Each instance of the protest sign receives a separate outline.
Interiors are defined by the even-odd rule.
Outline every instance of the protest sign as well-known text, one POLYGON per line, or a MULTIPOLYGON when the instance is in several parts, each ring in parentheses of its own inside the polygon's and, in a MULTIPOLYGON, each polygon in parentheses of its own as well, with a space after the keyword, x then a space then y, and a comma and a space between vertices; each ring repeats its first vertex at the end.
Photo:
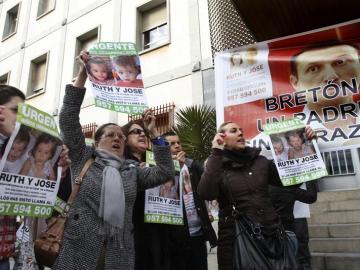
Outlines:
POLYGON ((213 216, 214 220, 219 220, 219 204, 217 200, 211 200, 213 201, 208 201, 208 207, 212 216, 213 216))
POLYGON ((15 128, 5 147, 0 164, 0 215, 16 215, 38 217, 50 217, 59 186, 61 175, 61 168, 56 168, 56 162, 60 154, 62 147, 62 143, 60 139, 55 120, 52 116, 29 105, 20 103, 18 107, 17 120, 15 128))
MULTIPOLYGON (((184 164, 182 171, 180 168, 178 161, 174 161, 176 171, 180 171, 180 175, 159 186, 149 189, 145 190, 145 208, 144 219, 145 223, 158 223, 174 225, 183 225, 183 221, 182 182, 183 177, 181 172, 186 169, 184 164)), ((147 150, 146 155, 146 163, 150 165, 156 165, 154 158, 153 153, 147 150)))
POLYGON ((142 114, 147 107, 147 103, 142 79, 141 70, 140 59, 135 48, 135 44, 126 42, 101 42, 93 45, 89 50, 89 59, 86 64, 86 68, 91 87, 95 100, 95 106, 122 113, 135 114, 142 114))
POLYGON ((359 88, 360 76, 359 48, 360 44, 360 20, 352 22, 325 28, 314 31, 250 45, 218 53, 215 57, 215 81, 217 116, 218 125, 225 121, 231 121, 239 123, 244 131, 250 145, 264 148, 269 146, 263 134, 265 124, 290 119, 295 117, 300 119, 317 133, 319 146, 322 152, 342 149, 357 148, 360 144, 360 129, 359 116, 360 92, 359 88))
POLYGON ((281 180, 284 186, 289 186, 317 179, 328 175, 318 147, 315 140, 310 141, 306 139, 305 132, 305 127, 303 123, 300 119, 295 118, 279 122, 264 125, 264 133, 269 136, 269 140, 272 154, 281 180))

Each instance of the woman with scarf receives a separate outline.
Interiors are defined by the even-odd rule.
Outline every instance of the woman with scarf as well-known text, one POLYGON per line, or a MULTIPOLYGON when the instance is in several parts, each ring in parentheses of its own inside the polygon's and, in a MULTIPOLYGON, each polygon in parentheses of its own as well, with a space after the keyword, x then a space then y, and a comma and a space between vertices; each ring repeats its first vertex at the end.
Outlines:
MULTIPOLYGON (((260 155, 260 149, 247 147, 245 145, 245 140, 242 129, 235 122, 225 122, 220 127, 212 142, 212 152, 208 159, 205 169, 198 187, 198 193, 204 200, 218 200, 220 209, 219 214, 218 248, 217 253, 219 270, 245 269, 243 265, 233 264, 240 257, 234 256, 234 241, 236 237, 235 228, 235 218, 241 217, 246 219, 250 225, 257 226, 262 231, 266 231, 270 228, 276 228, 277 224, 280 230, 281 226, 280 220, 273 207, 271 201, 268 191, 268 184, 282 186, 274 163, 260 155), (235 205, 236 212, 232 212, 235 205), (233 213, 238 213, 238 216, 234 216, 233 213)), ((258 267, 255 265, 247 265, 248 269, 285 269, 282 264, 284 258, 287 261, 288 269, 296 269, 296 264, 293 253, 288 247, 288 242, 284 240, 285 244, 285 251, 275 258, 267 257, 267 268, 258 267)), ((251 246, 244 246, 246 247, 237 254, 245 253, 249 250, 253 250, 251 246)), ((306 129, 308 138, 315 137, 311 129, 306 129)), ((265 240, 271 245, 272 239, 265 237, 265 240)), ((261 259, 265 254, 256 254, 261 259)))
POLYGON ((135 161, 124 159, 125 136, 120 126, 113 123, 108 123, 99 127, 95 134, 95 148, 86 146, 79 119, 80 108, 85 94, 85 82, 87 77, 84 65, 88 59, 87 52, 81 52, 80 57, 82 63, 78 76, 73 85, 67 85, 60 118, 60 127, 64 140, 69 148, 69 155, 72 161, 71 171, 74 177, 78 176, 85 163, 88 159, 93 158, 94 162, 87 171, 75 200, 71 206, 64 232, 63 244, 59 255, 52 269, 57 270, 87 269, 134 270, 134 247, 132 218, 134 202, 138 191, 144 189, 158 185, 174 177, 174 169, 169 147, 163 139, 157 136, 155 125, 155 119, 151 111, 147 111, 144 116, 144 122, 153 140, 155 158, 158 166, 150 168, 139 167, 135 161))

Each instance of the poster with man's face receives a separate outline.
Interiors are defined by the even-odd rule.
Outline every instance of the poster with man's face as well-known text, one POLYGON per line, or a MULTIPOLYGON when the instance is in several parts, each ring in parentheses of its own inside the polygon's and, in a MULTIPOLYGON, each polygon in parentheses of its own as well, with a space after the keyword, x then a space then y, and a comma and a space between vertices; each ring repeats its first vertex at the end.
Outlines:
POLYGON ((359 147, 360 143, 360 85, 360 63, 359 59, 360 43, 360 20, 357 21, 270 41, 247 46, 220 53, 215 57, 215 62, 217 109, 217 120, 219 124, 225 121, 233 121, 239 123, 245 132, 245 135, 251 146, 268 146, 268 142, 261 133, 265 124, 296 117, 300 119, 317 133, 319 148, 323 151, 359 147))

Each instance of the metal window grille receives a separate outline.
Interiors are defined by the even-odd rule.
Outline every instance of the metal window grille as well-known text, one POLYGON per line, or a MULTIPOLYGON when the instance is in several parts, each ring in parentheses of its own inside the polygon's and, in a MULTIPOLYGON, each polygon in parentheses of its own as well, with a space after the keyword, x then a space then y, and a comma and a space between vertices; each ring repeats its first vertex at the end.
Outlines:
POLYGON ((347 149, 348 150, 343 150, 327 152, 322 153, 322 156, 329 175, 330 176, 338 176, 343 175, 354 174, 354 167, 352 159, 351 150, 347 149))
POLYGON ((92 139, 94 136, 95 132, 97 128, 97 124, 94 122, 92 123, 90 123, 82 126, 82 131, 86 139, 87 138, 92 139))
MULTIPOLYGON (((156 118, 156 126, 159 133, 162 134, 172 129, 174 125, 174 115, 175 107, 174 103, 168 103, 170 104, 165 104, 150 108, 151 109, 152 109, 156 118)), ((128 121, 139 121, 142 119, 142 115, 130 115, 132 114, 128 115, 128 121)))

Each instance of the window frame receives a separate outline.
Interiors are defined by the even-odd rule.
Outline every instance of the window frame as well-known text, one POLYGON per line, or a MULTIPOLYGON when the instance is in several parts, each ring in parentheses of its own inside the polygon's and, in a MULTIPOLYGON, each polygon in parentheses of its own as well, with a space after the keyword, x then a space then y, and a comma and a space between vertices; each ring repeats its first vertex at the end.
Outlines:
POLYGON ((45 93, 46 92, 46 88, 48 71, 49 61, 50 51, 45 52, 47 53, 42 54, 35 58, 30 61, 29 74, 28 79, 28 83, 26 95, 26 100, 30 99, 45 93), (43 61, 44 59, 45 61, 45 69, 44 80, 44 84, 43 88, 35 91, 32 88, 32 82, 33 74, 35 67, 36 64, 38 64, 43 61))
POLYGON ((137 28, 136 30, 137 34, 137 38, 136 43, 138 44, 139 50, 139 55, 144 54, 151 51, 156 50, 162 47, 169 45, 171 42, 171 30, 170 5, 170 1, 168 0, 153 0, 143 5, 137 7, 137 28), (164 23, 146 31, 143 31, 143 29, 142 18, 144 13, 150 11, 155 8, 165 3, 166 11, 166 16, 167 18, 166 23, 164 23), (145 49, 144 46, 144 33, 150 31, 164 25, 167 25, 167 32, 168 36, 167 40, 154 47, 145 49))
POLYGON ((55 10, 56 6, 56 0, 52 0, 54 1, 53 5, 50 9, 45 12, 44 12, 41 14, 39 14, 40 4, 43 0, 39 0, 38 2, 38 6, 37 11, 36 20, 38 20, 42 18, 48 14, 55 10))
POLYGON ((0 83, 1 85, 1 80, 3 80, 6 76, 6 80, 5 85, 8 85, 9 84, 11 71, 9 71, 1 75, 0 76, 0 83))
POLYGON ((21 2, 20 2, 16 4, 11 8, 7 10, 6 15, 4 27, 3 29, 2 42, 8 39, 13 36, 17 33, 17 29, 18 27, 20 14, 21 6, 21 2), (5 31, 5 29, 8 23, 9 19, 9 12, 15 8, 17 7, 16 21, 14 29, 14 31, 10 33, 10 32, 5 36, 4 37, 5 31))
POLYGON ((101 30, 101 25, 97 25, 99 26, 94 27, 80 35, 76 37, 75 44, 74 60, 72 76, 72 81, 74 81, 77 77, 79 69, 79 67, 76 58, 79 54, 81 51, 81 49, 83 42, 89 39, 94 36, 95 36, 93 32, 96 32, 97 36, 97 42, 100 42, 101 30))
MULTIPOLYGON (((167 26, 168 28, 168 24, 167 23, 163 23, 165 24, 162 24, 146 31, 142 32, 142 40, 141 45, 143 49, 144 47, 143 51, 147 51, 148 50, 153 49, 164 46, 164 44, 168 44, 168 38, 166 38, 166 40, 153 47, 145 48, 145 46, 154 42, 150 42, 146 44, 145 43, 145 33, 149 33, 149 35, 150 35, 152 31, 156 30, 164 26, 167 26)), ((156 42, 160 42, 159 41, 155 41, 156 44, 156 42)), ((169 30, 166 31, 169 32, 169 30)))
POLYGON ((344 176, 355 175, 356 174, 355 170, 355 166, 353 160, 351 149, 342 149, 340 150, 335 150, 331 151, 321 152, 321 155, 325 164, 325 166, 328 172, 328 177, 340 177, 344 176), (346 171, 344 174, 342 171, 342 165, 339 156, 340 151, 341 152, 342 152, 344 159, 345 164, 344 164, 346 171), (351 157, 349 160, 347 157, 347 153, 349 153, 351 157), (337 167, 338 173, 335 173, 335 172, 334 168, 337 167), (331 171, 328 170, 328 167, 330 167, 331 171), (334 163, 334 159, 336 162, 335 166, 334 163), (351 161, 351 164, 349 164, 349 161, 351 161), (352 171, 350 171, 350 168, 352 168, 352 171))

